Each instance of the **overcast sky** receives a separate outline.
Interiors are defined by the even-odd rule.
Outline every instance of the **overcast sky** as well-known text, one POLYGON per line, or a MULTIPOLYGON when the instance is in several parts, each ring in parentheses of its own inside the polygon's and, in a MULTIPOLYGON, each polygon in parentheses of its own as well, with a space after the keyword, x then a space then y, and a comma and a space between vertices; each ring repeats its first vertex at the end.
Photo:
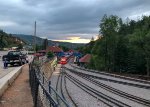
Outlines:
POLYGON ((49 39, 59 40, 72 39, 75 37, 82 40, 91 39, 92 36, 94 36, 98 35, 99 29, 99 24, 101 19, 104 14, 106 14, 111 15, 109 14, 117 15, 125 20, 128 16, 131 19, 138 19, 140 16, 145 15, 149 15, 150 13, 150 0, 0 0, 0 28, 9 33, 22 34, 33 34, 34 28, 34 22, 36 19, 37 23, 37 35, 41 37, 46 37, 49 39))

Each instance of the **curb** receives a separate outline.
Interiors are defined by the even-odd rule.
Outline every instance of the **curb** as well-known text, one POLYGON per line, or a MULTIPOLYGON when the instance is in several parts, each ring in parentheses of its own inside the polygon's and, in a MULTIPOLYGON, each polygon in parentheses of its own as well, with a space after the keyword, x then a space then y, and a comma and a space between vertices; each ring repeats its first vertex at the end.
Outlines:
POLYGON ((22 72, 22 67, 25 65, 22 66, 17 68, 12 71, 2 78, 0 80, 0 96, 1 98, 3 94, 15 80, 20 73, 22 72))

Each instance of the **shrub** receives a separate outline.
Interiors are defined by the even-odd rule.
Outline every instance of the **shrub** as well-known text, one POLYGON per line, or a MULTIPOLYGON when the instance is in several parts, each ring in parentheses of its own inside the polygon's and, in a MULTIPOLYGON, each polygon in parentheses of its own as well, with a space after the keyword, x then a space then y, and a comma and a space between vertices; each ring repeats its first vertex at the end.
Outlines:
POLYGON ((51 58, 55 56, 54 55, 52 52, 48 52, 47 54, 47 58, 51 58))

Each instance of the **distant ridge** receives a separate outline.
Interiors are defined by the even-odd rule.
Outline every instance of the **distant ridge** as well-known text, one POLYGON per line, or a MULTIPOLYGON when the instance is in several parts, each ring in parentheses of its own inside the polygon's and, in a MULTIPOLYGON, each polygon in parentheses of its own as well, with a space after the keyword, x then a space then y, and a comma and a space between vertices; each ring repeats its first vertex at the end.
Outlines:
POLYGON ((3 50, 5 48, 9 48, 16 47, 21 44, 26 44, 26 42, 22 39, 18 38, 20 37, 15 37, 10 34, 7 33, 0 29, 0 50, 3 50))
MULTIPOLYGON (((69 48, 74 49, 81 46, 82 46, 86 45, 82 43, 76 43, 62 42, 56 41, 48 40, 48 45, 50 46, 57 45, 64 46, 69 48)), ((33 36, 32 35, 18 34, 12 34, 13 36, 21 38, 23 40, 28 44, 32 44, 33 42, 33 36)), ((44 41, 44 39, 36 36, 36 42, 38 45, 42 45, 42 44, 44 41)))

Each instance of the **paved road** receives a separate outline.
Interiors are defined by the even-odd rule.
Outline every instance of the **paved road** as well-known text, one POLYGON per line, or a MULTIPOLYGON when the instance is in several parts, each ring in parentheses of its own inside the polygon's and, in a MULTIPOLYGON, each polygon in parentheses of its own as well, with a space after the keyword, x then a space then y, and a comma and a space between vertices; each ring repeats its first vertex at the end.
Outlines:
MULTIPOLYGON (((5 70, 4 68, 2 58, 2 56, 7 54, 9 52, 7 51, 0 51, 0 78, 4 77, 6 75, 17 68, 21 66, 15 65, 17 66, 12 66, 8 65, 8 66, 5 70)), ((34 56, 30 55, 28 57, 29 62, 31 62, 33 57, 34 56)))
POLYGON ((10 66, 6 69, 4 69, 2 58, 2 56, 7 54, 9 52, 7 51, 0 51, 0 78, 2 78, 3 77, 11 71, 15 69, 17 67, 12 67, 10 66))

